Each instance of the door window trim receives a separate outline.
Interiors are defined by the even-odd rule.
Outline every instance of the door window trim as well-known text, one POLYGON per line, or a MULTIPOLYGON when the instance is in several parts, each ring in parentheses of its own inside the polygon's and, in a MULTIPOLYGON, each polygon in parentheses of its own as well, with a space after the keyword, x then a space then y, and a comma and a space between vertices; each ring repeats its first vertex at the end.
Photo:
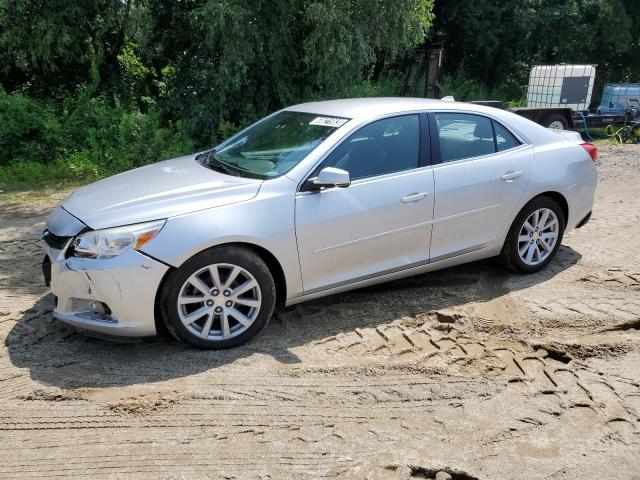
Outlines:
POLYGON ((434 150, 431 133, 431 121, 428 116, 429 112, 422 110, 414 110, 416 111, 396 112, 379 116, 358 125, 348 132, 320 158, 303 178, 296 188, 296 194, 315 194, 318 192, 312 191, 301 191, 302 187, 312 176, 317 169, 338 147, 355 133, 361 129, 375 122, 382 120, 412 115, 417 115, 419 119, 419 142, 418 167, 414 168, 353 180, 351 185, 357 185, 368 181, 380 179, 418 171, 427 167, 433 166, 432 158, 434 150))
POLYGON ((428 112, 430 132, 432 165, 452 165, 464 162, 487 158, 494 156, 516 151, 530 146, 530 144, 519 135, 494 116, 473 111, 463 110, 434 110, 428 112), (493 134, 495 152, 476 156, 459 159, 448 162, 442 162, 440 140, 437 125, 436 114, 451 114, 474 115, 488 119, 491 123, 493 134), (520 142, 519 146, 507 150, 497 151, 496 139, 494 122, 498 123, 516 138, 520 142))

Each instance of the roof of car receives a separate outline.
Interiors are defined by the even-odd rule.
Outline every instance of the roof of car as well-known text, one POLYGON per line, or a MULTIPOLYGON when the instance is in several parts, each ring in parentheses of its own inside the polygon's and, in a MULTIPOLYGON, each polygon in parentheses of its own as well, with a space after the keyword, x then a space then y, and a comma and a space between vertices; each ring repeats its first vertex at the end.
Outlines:
POLYGON ((327 116, 349 118, 359 123, 377 117, 412 111, 458 111, 479 113, 495 117, 504 122, 530 143, 542 144, 557 142, 557 135, 549 130, 523 117, 506 110, 470 103, 421 98, 401 97, 369 97, 304 103, 292 106, 284 109, 290 111, 304 112, 327 116))
POLYGON ((447 101, 431 99, 403 97, 370 97, 368 98, 356 98, 304 103, 289 107, 285 110, 314 113, 324 115, 351 118, 366 117, 389 114, 399 112, 433 109, 444 109, 448 110, 465 109, 482 111, 482 107, 465 103, 447 101))

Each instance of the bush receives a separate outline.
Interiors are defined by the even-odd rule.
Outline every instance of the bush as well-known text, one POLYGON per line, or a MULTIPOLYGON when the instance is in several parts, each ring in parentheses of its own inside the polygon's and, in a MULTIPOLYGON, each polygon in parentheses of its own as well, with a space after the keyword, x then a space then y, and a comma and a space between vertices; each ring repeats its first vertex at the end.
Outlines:
POLYGON ((92 180, 164 159, 170 158, 191 152, 194 148, 193 142, 179 124, 164 127, 159 113, 152 109, 146 113, 110 105, 103 97, 92 98, 85 89, 80 89, 77 95, 67 99, 59 105, 40 102, 18 94, 6 94, 0 91, 0 147, 4 155, 0 160, 0 187, 23 183, 40 184, 50 182, 79 182, 92 180))
POLYGON ((400 73, 396 71, 384 71, 377 82, 369 79, 347 86, 328 98, 325 93, 316 93, 307 99, 309 101, 327 100, 333 98, 337 99, 344 98, 358 98, 369 97, 398 96, 401 94, 404 83, 404 76, 400 73))
POLYGON ((53 111, 47 106, 37 101, 18 93, 8 94, 0 89, 0 165, 4 165, 15 159, 24 158, 46 163, 58 151, 59 143, 60 125, 53 111))
POLYGON ((458 101, 491 100, 498 100, 504 102, 507 107, 523 106, 526 102, 526 87, 514 85, 506 85, 494 88, 489 88, 477 80, 473 80, 466 77, 465 74, 459 71, 452 75, 445 75, 443 79, 442 85, 445 96, 452 96, 458 101))

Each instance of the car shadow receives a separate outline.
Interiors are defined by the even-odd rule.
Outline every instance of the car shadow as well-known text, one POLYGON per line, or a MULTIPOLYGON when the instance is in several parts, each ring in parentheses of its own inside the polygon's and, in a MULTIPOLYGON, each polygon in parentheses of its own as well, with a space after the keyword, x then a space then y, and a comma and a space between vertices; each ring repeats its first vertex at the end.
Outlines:
POLYGON ((582 255, 569 247, 561 246, 555 260, 542 272, 529 275, 518 275, 507 272, 489 260, 464 265, 327 297, 280 310, 263 332, 246 345, 227 351, 202 351, 190 349, 166 337, 124 342, 109 341, 79 333, 52 317, 53 299, 51 294, 42 296, 12 328, 5 341, 11 362, 17 367, 28 369, 33 380, 62 388, 105 387, 124 386, 162 381, 188 376, 229 364, 256 354, 268 355, 285 364, 294 364, 300 361, 293 351, 297 348, 344 332, 391 323, 398 318, 423 314, 473 302, 485 302, 548 280, 578 262, 582 255))

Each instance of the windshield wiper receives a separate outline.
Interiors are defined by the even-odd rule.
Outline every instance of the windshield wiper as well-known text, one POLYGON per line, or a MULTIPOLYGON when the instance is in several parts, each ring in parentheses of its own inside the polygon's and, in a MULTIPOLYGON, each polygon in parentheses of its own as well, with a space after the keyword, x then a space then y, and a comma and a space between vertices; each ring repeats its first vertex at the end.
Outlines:
POLYGON ((215 156, 216 151, 214 150, 213 150, 199 154, 196 158, 197 162, 209 169, 233 176, 245 178, 264 179, 269 177, 264 175, 258 174, 245 169, 236 164, 232 164, 218 160, 215 156))
POLYGON ((240 176, 239 172, 226 164, 216 159, 214 155, 216 150, 213 150, 206 154, 205 155, 204 159, 204 164, 213 170, 233 176, 240 176))

